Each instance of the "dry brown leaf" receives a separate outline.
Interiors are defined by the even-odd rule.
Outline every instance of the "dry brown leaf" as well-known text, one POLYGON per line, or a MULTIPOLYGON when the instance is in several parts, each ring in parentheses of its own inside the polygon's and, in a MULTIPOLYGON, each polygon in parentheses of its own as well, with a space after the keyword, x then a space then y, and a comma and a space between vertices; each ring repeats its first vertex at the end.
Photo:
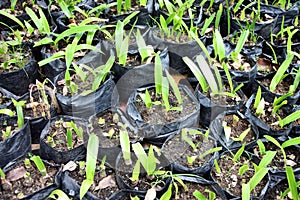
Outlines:
POLYGON ((6 180, 9 181, 15 181, 20 179, 23 178, 26 173, 26 170, 23 166, 15 169, 10 170, 6 175, 6 180))
POLYGON ((95 189, 96 190, 104 189, 108 187, 116 187, 116 183, 114 179, 114 176, 110 175, 106 177, 101 180, 98 185, 95 189))

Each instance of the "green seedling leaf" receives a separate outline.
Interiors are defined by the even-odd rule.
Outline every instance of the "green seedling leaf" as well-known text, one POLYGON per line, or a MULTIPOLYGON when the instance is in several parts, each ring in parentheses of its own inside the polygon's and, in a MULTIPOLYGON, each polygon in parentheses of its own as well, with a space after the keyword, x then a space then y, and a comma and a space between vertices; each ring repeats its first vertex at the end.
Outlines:
POLYGON ((247 200, 251 199, 250 196, 250 191, 251 193, 250 188, 250 184, 248 183, 249 184, 244 184, 243 182, 242 187, 242 200, 247 200))
POLYGON ((161 196, 160 200, 169 200, 171 198, 172 194, 172 184, 170 184, 168 190, 161 196))
POLYGON ((236 59, 238 55, 241 51, 244 46, 244 45, 247 40, 249 34, 249 30, 247 29, 248 30, 244 30, 242 31, 237 44, 233 54, 235 55, 233 55, 236 59))
POLYGON ((86 178, 82 183, 80 189, 80 199, 82 199, 92 184, 93 184, 95 171, 96 167, 97 158, 98 154, 99 143, 99 139, 94 133, 90 134, 87 147, 86 164, 86 178))
POLYGON ((27 101, 21 101, 17 102, 16 100, 12 98, 13 99, 11 99, 13 103, 16 108, 18 118, 17 123, 18 121, 18 127, 19 129, 23 127, 24 123, 24 118, 23 111, 22 107, 25 106, 26 102, 27 101))
POLYGON ((155 57, 155 67, 154 71, 155 75, 155 82, 156 94, 162 94, 163 75, 162 72, 162 65, 161 60, 159 54, 156 54, 155 57))
POLYGON ((204 35, 208 27, 209 27, 216 15, 216 13, 213 13, 209 18, 205 19, 205 21, 200 34, 203 35, 204 35))
POLYGON ((38 65, 41 66, 45 65, 55 60, 62 58, 64 58, 65 54, 65 53, 64 51, 60 51, 55 53, 50 57, 45 59, 38 62, 38 65))
POLYGON ((282 153, 284 158, 284 162, 286 163, 286 154, 284 150, 284 149, 276 139, 269 135, 264 135, 264 137, 275 145, 280 149, 282 153))
POLYGON ((0 177, 1 179, 5 179, 5 174, 1 168, 0 169, 0 177))
POLYGON ((72 200, 62 191, 63 190, 57 189, 53 191, 52 191, 50 195, 46 198, 46 200, 50 199, 63 200, 72 200))
POLYGON ((140 162, 138 159, 134 167, 132 174, 131 181, 133 181, 134 182, 139 180, 140 168, 140 162))
POLYGON ((265 102, 264 98, 262 98, 259 103, 257 108, 256 109, 256 114, 258 115, 262 115, 260 114, 264 115, 265 113, 264 109, 265 107, 265 102))
POLYGON ((287 166, 286 169, 286 174, 289 186, 289 188, 292 194, 293 199, 299 199, 298 187, 297 186, 295 176, 293 170, 293 168, 289 166, 287 166))
POLYGON ((217 174, 218 173, 221 173, 221 170, 216 159, 214 159, 214 165, 216 169, 217 174))
POLYGON ((70 148, 70 150, 73 146, 72 139, 72 133, 71 129, 67 129, 67 134, 66 132, 67 136, 67 140, 68 148, 70 148))
POLYGON ((187 133, 186 129, 182 129, 181 135, 182 139, 192 147, 194 151, 197 149, 197 145, 195 144, 194 143, 190 137, 188 135, 188 131, 187 133))
POLYGON ((249 166, 248 165, 244 165, 240 167, 239 170, 239 171, 238 175, 241 176, 249 169, 249 166))
POLYGON ((69 10, 68 6, 64 0, 58 0, 59 7, 60 7, 63 12, 67 17, 68 19, 69 17, 69 19, 73 17, 73 15, 71 11, 69 10))
POLYGON ((273 92, 275 91, 276 87, 281 80, 282 80, 282 76, 286 73, 286 71, 290 65, 290 64, 292 61, 294 57, 294 55, 293 54, 289 54, 285 60, 280 66, 276 73, 272 79, 269 87, 270 91, 273 92))
POLYGON ((261 155, 265 155, 266 153, 265 147, 262 141, 259 139, 257 142, 259 149, 261 155))
POLYGON ((152 107, 152 104, 151 95, 150 95, 148 90, 146 88, 144 95, 143 93, 139 93, 139 95, 142 99, 146 106, 147 109, 148 107, 148 109, 152 107))
POLYGON ((241 148, 237 151, 233 158, 233 161, 236 162, 238 161, 243 153, 245 148, 245 144, 243 144, 241 148))
POLYGON ((218 58, 218 60, 221 64, 222 62, 225 57, 225 47, 223 41, 223 39, 219 31, 217 30, 215 30, 213 41, 214 45, 215 52, 218 58))
POLYGON ((231 138, 235 141, 243 141, 244 139, 250 131, 251 129, 251 127, 248 128, 242 132, 238 138, 231 138))
POLYGON ((290 146, 299 145, 300 143, 300 136, 297 137, 293 138, 292 138, 288 140, 286 140, 286 141, 282 143, 281 147, 284 148, 286 148, 290 146))
POLYGON ((202 154, 200 154, 200 160, 201 160, 206 156, 210 154, 213 154, 214 153, 222 150, 222 147, 216 147, 211 149, 210 149, 205 152, 202 154))
POLYGON ((131 158, 130 146, 130 142, 129 138, 128 133, 126 130, 126 127, 124 127, 124 129, 123 127, 121 131, 120 129, 120 143, 123 155, 124 161, 125 159, 125 164, 130 165, 132 163, 131 158))
POLYGON ((0 109, 0 114, 2 114, 7 115, 11 117, 14 116, 14 112, 9 109, 0 109))
POLYGON ((201 87, 203 92, 205 93, 208 92, 209 87, 208 86, 206 81, 200 69, 191 59, 187 57, 184 57, 182 58, 183 60, 187 65, 194 75, 198 81, 201 87))
POLYGON ((23 23, 17 18, 13 15, 9 13, 4 11, 5 10, 0 10, 0 14, 3 15, 8 18, 12 20, 18 24, 18 25, 22 27, 23 30, 25 27, 23 23))
POLYGON ((265 168, 271 163, 277 152, 275 151, 269 151, 265 152, 265 153, 259 164, 258 169, 263 168, 265 168))
POLYGON ((167 77, 170 84, 177 99, 178 103, 178 104, 182 104, 182 100, 178 86, 176 82, 172 76, 171 76, 167 70, 165 71, 167 76, 167 77))
POLYGON ((261 87, 259 86, 257 90, 254 103, 253 107, 256 109, 258 107, 261 97, 261 87))
POLYGON ((47 173, 46 168, 43 162, 39 156, 33 156, 29 159, 33 161, 40 172, 41 172, 42 176, 47 176, 47 173))
POLYGON ((196 199, 197 197, 197 200, 207 200, 207 197, 206 199, 205 195, 202 194, 199 190, 195 190, 193 193, 193 195, 196 199))
POLYGON ((280 127, 284 127, 286 125, 295 121, 300 118, 300 110, 298 110, 294 112, 289 115, 283 119, 279 121, 279 125, 280 127))
POLYGON ((257 184, 261 182, 261 181, 268 172, 269 169, 267 168, 260 168, 262 169, 258 169, 260 170, 256 172, 253 177, 249 180, 248 184, 250 185, 250 191, 252 191, 257 185, 257 184))
POLYGON ((69 36, 74 34, 87 32, 100 29, 99 25, 82 25, 84 26, 79 26, 71 27, 60 34, 59 34, 54 42, 56 44, 58 44, 59 41, 65 37, 69 36))
POLYGON ((155 170, 156 166, 157 159, 155 158, 153 150, 153 146, 151 145, 150 145, 148 153, 148 157, 142 146, 140 143, 136 143, 132 145, 132 148, 139 161, 140 161, 142 165, 146 171, 148 176, 151 176, 155 170))

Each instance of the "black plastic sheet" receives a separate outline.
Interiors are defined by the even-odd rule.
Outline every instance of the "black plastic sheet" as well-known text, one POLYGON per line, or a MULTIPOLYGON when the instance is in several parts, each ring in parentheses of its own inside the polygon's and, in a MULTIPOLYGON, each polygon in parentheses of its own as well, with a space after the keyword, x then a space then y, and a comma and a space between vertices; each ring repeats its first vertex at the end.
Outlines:
MULTIPOLYGON (((19 98, 18 97, 5 89, 1 87, 0 88, 0 93, 2 94, 2 98, 7 98, 11 99, 11 98, 15 99, 19 98)), ((9 102, 7 102, 0 104, 0 109, 7 108, 9 108, 12 103, 10 100, 9 102)))
MULTIPOLYGON (((10 162, 18 159, 23 157, 28 154, 27 153, 31 151, 31 139, 29 121, 25 119, 23 127, 17 131, 7 139, 4 141, 0 142, 0 158, 1 156, 0 164, 0 168, 2 168, 8 164, 10 162)), ((11 117, 7 118, 0 118, 0 124, 5 127, 4 124, 7 124, 7 126, 13 126, 18 123, 17 122, 17 117, 11 117)))
POLYGON ((243 92, 240 90, 237 91, 237 95, 239 95, 241 99, 236 105, 229 106, 225 105, 219 104, 214 103, 213 101, 203 94, 198 90, 197 89, 196 94, 197 98, 200 104, 201 110, 200 115, 200 119, 199 121, 200 125, 205 126, 203 127, 208 127, 213 119, 214 119, 221 113, 225 111, 235 111, 241 109, 243 105, 245 100, 245 96, 243 92))
POLYGON ((30 61, 30 62, 26 64, 23 68, 12 72, 5 73, 1 73, 0 76, 0 87, 2 87, 6 89, 12 93, 18 96, 20 96, 24 94, 28 91, 28 88, 31 83, 35 83, 36 79, 38 79, 39 78, 38 67, 37 63, 33 60, 30 61))
POLYGON ((131 94, 129 99, 127 103, 126 112, 128 116, 130 123, 140 131, 143 133, 143 138, 146 138, 163 135, 167 133, 173 132, 182 128, 189 127, 193 127, 197 125, 200 111, 200 106, 197 100, 190 90, 189 89, 189 88, 184 85, 180 85, 179 87, 181 87, 192 101, 194 102, 196 106, 196 110, 192 113, 187 116, 184 117, 173 122, 165 124, 150 124, 146 122, 143 120, 141 115, 134 104, 138 95, 138 92, 143 91, 152 87, 152 88, 155 86, 146 87, 137 89, 134 93, 131 94))
MULTIPOLYGON (((68 115, 88 119, 88 117, 103 110, 110 107, 113 95, 115 84, 113 80, 113 76, 111 74, 108 79, 103 83, 101 85, 96 91, 85 96, 78 94, 70 98, 59 93, 56 94, 56 97, 61 109, 62 113, 68 115)), ((55 83, 60 80, 64 79, 65 72, 60 73, 55 79, 55 83)), ((118 94, 113 97, 118 98, 118 94)))
POLYGON ((80 157, 84 157, 82 156, 86 154, 86 150, 84 144, 82 144, 76 147, 69 150, 64 151, 58 150, 52 147, 44 141, 47 135, 50 131, 50 126, 54 124, 61 119, 63 119, 63 121, 74 121, 75 124, 80 124, 83 128, 83 134, 87 134, 87 122, 82 119, 70 116, 57 116, 48 121, 48 122, 44 128, 41 133, 40 142, 40 154, 41 158, 48 160, 53 160, 56 164, 66 163, 72 160, 78 159, 80 157))

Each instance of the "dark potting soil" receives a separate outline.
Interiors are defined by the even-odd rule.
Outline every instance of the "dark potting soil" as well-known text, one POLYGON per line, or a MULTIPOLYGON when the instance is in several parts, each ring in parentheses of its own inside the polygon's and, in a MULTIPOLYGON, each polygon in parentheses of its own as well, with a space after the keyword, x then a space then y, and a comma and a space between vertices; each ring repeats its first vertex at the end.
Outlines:
MULTIPOLYGON (((137 109, 140 113, 143 119, 146 123, 153 124, 164 124, 176 121, 177 120, 187 116, 194 112, 196 108, 195 102, 192 101, 182 89, 180 89, 180 93, 183 102, 182 105, 179 105, 176 97, 172 91, 169 92, 169 99, 168 97, 169 103, 171 108, 176 107, 180 107, 183 109, 179 110, 174 110, 166 111, 165 107, 161 104, 157 105, 152 105, 152 107, 150 108, 146 108, 146 106, 139 95, 138 94, 137 99, 134 103, 137 109)), ((155 91, 155 89, 150 89, 149 92, 151 99, 152 103, 157 101, 162 102, 162 98, 160 94, 156 96, 155 91)))
MULTIPOLYGON (((211 186, 197 183, 185 182, 184 183, 187 187, 186 191, 180 184, 177 184, 179 188, 178 187, 178 192, 177 197, 176 199, 175 192, 173 192, 171 199, 172 200, 178 199, 183 200, 197 200, 197 198, 192 194, 197 190, 203 194, 206 198, 207 199, 209 199, 209 195, 208 190, 212 192, 214 192, 214 191, 211 186)), ((221 200, 221 198, 216 195, 217 196, 213 199, 216 200, 221 200)))
MULTIPOLYGON (((239 161, 235 163, 228 155, 225 155, 218 160, 218 164, 221 170, 221 173, 217 173, 216 169, 214 166, 212 169, 212 175, 215 180, 223 189, 228 191, 234 195, 237 196, 241 196, 242 194, 242 184, 244 183, 248 183, 250 179, 254 176, 255 170, 254 172, 254 167, 252 163, 249 159, 242 156, 240 157, 239 161), (239 169, 245 164, 249 166, 249 168, 242 176, 238 175, 239 173, 239 169)), ((254 196, 258 197, 263 189, 267 182, 267 174, 251 192, 251 195, 254 196)))
MULTIPOLYGON (((230 60, 227 66, 228 66, 228 69, 235 70, 243 71, 246 72, 251 70, 251 66, 249 62, 247 61, 246 57, 241 54, 238 54, 237 60, 236 61, 234 60, 230 60)), ((214 61, 213 64, 213 66, 219 67, 218 68, 223 70, 223 68, 219 61, 214 61)))
MULTIPOLYGON (((291 193, 287 193, 289 194, 285 197, 283 198, 281 198, 281 194, 286 191, 289 187, 288 183, 286 179, 285 179, 281 181, 277 184, 271 189, 268 190, 264 198, 267 199, 275 199, 288 200, 293 199, 291 195, 291 193)), ((298 193, 300 192, 298 188, 298 193)))
MULTIPOLYGON (((44 140, 47 144, 53 148, 54 148, 59 151, 66 151, 75 148, 84 143, 83 138, 78 137, 78 136, 74 130, 69 126, 62 119, 58 121, 57 121, 53 124, 50 125, 50 128, 48 133, 44 140), (67 137, 67 130, 70 129, 72 133, 72 148, 68 148, 67 137)), ((77 122, 74 122, 76 127, 80 130, 81 127, 82 131, 83 136, 86 128, 81 125, 75 123, 77 122)))
MULTIPOLYGON (((284 162, 284 158, 282 153, 280 149, 275 145, 271 142, 267 142, 265 143, 264 143, 266 151, 275 151, 277 152, 275 156, 269 166, 276 170, 285 170, 284 162)), ((284 148, 284 150, 286 154, 287 163, 286 164, 287 166, 291 166, 294 170, 295 169, 300 167, 300 161, 299 148, 298 148, 294 146, 292 146, 284 148)), ((253 151, 259 158, 262 158, 262 156, 259 152, 259 151, 258 147, 255 147, 253 151)))
MULTIPOLYGON (((103 115, 94 118, 92 122, 92 127, 89 132, 95 133, 100 139, 102 148, 112 147, 120 145, 120 138, 119 134, 122 129, 122 125, 124 125, 121 121, 121 119, 119 115, 110 111, 106 111, 103 115)), ((130 141, 138 139, 137 135, 136 135, 131 131, 127 128, 126 128, 129 138, 130 141)))
POLYGON ((48 165, 46 165, 47 174, 44 178, 41 173, 37 168, 33 162, 31 162, 31 167, 27 167, 24 163, 25 162, 21 162, 21 163, 17 165, 11 170, 7 173, 6 174, 6 184, 2 185, 4 190, 1 194, 1 199, 7 199, 14 200, 19 199, 28 195, 36 191, 41 189, 54 183, 55 176, 58 171, 57 167, 52 167, 48 165))
POLYGON ((188 136, 192 140, 194 144, 198 145, 197 149, 195 151, 181 136, 181 134, 178 134, 175 136, 165 144, 162 151, 165 157, 169 159, 170 162, 174 162, 179 164, 185 167, 192 168, 196 168, 204 165, 210 160, 213 155, 211 154, 207 155, 202 158, 200 158, 201 155, 215 146, 215 142, 214 141, 210 139, 206 139, 200 134, 188 134, 188 136), (197 157, 195 161, 191 164, 190 165, 187 161, 187 156, 192 157, 190 156, 195 156, 197 157))
MULTIPOLYGON (((282 79, 284 80, 280 81, 274 91, 274 93, 279 94, 281 95, 286 94, 289 92, 290 85, 293 85, 293 80, 289 79, 289 80, 282 79)), ((261 80, 260 81, 260 82, 264 87, 269 88, 271 81, 271 79, 266 78, 261 80)))
POLYGON ((38 6, 37 6, 31 3, 34 1, 30 0, 18 0, 15 6, 15 10, 13 11, 9 8, 11 8, 11 1, 8 1, 8 3, 2 7, 0 8, 3 9, 8 9, 6 10, 15 16, 27 13, 25 11, 25 7, 29 7, 35 11, 37 11, 38 6))
MULTIPOLYGON (((242 133, 251 126, 246 120, 242 119, 241 119, 237 116, 233 114, 231 115, 226 115, 223 119, 226 123, 226 125, 231 127, 231 137, 234 138, 238 138, 241 134, 242 133), (234 116, 236 116, 238 120, 237 119, 236 121, 234 116)), ((255 140, 256 137, 254 132, 251 128, 250 130, 246 136, 241 142, 242 143, 248 143, 254 140, 255 140)))
MULTIPOLYGON (((119 190, 116 183, 114 171, 112 169, 101 166, 101 162, 97 161, 96 165, 96 169, 94 179, 94 184, 90 187, 89 192, 90 192, 101 199, 102 200, 108 199, 111 195, 119 190)), ((83 162, 86 163, 83 161, 77 161, 76 163, 77 165, 75 170, 70 172, 69 176, 76 181, 78 185, 82 185, 81 184, 86 178, 85 170, 85 166, 82 168, 79 167, 79 162, 83 162)))

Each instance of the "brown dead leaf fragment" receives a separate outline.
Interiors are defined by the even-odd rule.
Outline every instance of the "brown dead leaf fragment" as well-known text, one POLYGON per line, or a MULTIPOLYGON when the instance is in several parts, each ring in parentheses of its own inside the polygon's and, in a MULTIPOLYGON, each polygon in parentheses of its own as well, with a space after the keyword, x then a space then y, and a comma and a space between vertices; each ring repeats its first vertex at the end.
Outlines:
POLYGON ((114 176, 110 175, 106 177, 101 180, 98 185, 95 189, 96 190, 104 189, 108 187, 116 187, 116 183, 114 179, 114 176))
POLYGON ((156 192, 155 188, 152 188, 148 190, 145 197, 145 200, 154 200, 156 197, 156 192))
POLYGON ((23 166, 15 169, 13 169, 7 173, 6 178, 7 181, 15 181, 20 179, 23 178, 26 173, 26 170, 23 166))

